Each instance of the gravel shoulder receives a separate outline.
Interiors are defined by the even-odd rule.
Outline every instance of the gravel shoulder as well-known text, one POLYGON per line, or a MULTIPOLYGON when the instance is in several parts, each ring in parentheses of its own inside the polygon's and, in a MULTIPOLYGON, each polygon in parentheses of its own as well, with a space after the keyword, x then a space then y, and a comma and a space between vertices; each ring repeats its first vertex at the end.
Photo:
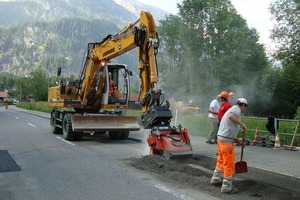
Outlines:
POLYGON ((140 158, 133 158, 125 161, 128 165, 137 169, 151 174, 157 178, 169 184, 171 183, 174 187, 190 187, 196 191, 200 191, 218 199, 258 199, 283 199, 281 200, 290 199, 300 199, 300 193, 256 180, 254 180, 249 177, 235 177, 234 185, 241 193, 232 195, 222 194, 220 191, 220 187, 210 185, 210 180, 213 168, 215 164, 215 159, 200 155, 196 155, 192 158, 186 158, 167 160, 164 157, 148 155, 140 158))

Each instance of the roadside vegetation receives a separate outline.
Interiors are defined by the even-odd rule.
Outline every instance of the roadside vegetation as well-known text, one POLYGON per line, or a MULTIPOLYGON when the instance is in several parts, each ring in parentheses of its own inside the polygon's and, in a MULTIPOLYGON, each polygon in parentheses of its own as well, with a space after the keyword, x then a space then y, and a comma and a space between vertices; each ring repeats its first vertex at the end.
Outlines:
MULTIPOLYGON (((210 122, 208 118, 206 113, 190 114, 181 114, 177 115, 173 114, 172 122, 171 125, 176 126, 180 124, 189 131, 189 134, 194 135, 205 137, 208 135, 210 128, 210 122)), ((258 127, 259 135, 264 136, 272 136, 272 134, 267 130, 266 126, 267 122, 267 118, 253 117, 243 116, 242 119, 246 126, 248 130, 245 135, 245 138, 252 140, 254 139, 256 129, 258 127)), ((293 135, 297 126, 297 122, 292 120, 280 120, 279 123, 278 132, 280 136, 281 145, 290 145, 293 137, 293 135)), ((21 102, 17 104, 17 107, 25 109, 51 113, 52 109, 51 107, 48 107, 47 102, 21 102)), ((141 112, 138 110, 127 109, 126 115, 132 116, 136 116, 139 121, 140 119, 141 112)), ((296 132, 296 136, 294 141, 293 146, 300 146, 300 133, 299 128, 296 132)), ((300 111, 298 108, 297 116, 300 116, 300 111)), ((238 137, 242 137, 242 133, 239 133, 238 137)))
POLYGON ((51 107, 48 107, 47 102, 19 102, 17 105, 17 107, 29 110, 32 110, 44 112, 51 113, 52 109, 51 107))

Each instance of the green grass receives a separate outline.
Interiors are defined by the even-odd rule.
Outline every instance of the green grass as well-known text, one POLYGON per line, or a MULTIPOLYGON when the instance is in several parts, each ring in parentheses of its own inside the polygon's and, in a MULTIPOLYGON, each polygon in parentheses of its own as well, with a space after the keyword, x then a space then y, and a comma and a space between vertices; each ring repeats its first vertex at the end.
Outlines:
MULTIPOLYGON (((187 128, 191 135, 196 135, 206 137, 210 130, 210 122, 206 114, 199 114, 195 115, 180 115, 177 120, 177 125, 180 124, 187 128)), ((242 117, 242 120, 245 124, 247 128, 247 132, 245 134, 245 138, 253 140, 255 136, 256 127, 257 129, 258 127, 259 135, 266 135, 270 136, 272 135, 267 129, 265 125, 267 124, 267 118, 249 117, 242 117)), ((287 120, 279 120, 279 127, 277 132, 279 132, 281 145, 290 145, 297 125, 297 121, 287 120)), ((293 146, 300 146, 300 124, 298 130, 297 130, 295 139, 294 140, 293 146)), ((242 133, 239 131, 238 137, 242 138, 242 133)), ((174 125, 175 115, 172 120, 172 124, 174 125)))
MULTIPOLYGON (((267 124, 267 119, 265 118, 258 118, 252 117, 250 118, 246 117, 241 118, 247 127, 248 131, 247 135, 246 133, 247 138, 254 139, 255 131, 256 127, 257 127, 259 131, 259 135, 271 135, 273 134, 269 133, 265 125, 267 124), (250 133, 252 135, 249 135, 249 131, 250 133)), ((280 141, 282 145, 290 145, 297 125, 297 121, 279 119, 278 134, 279 132, 280 137, 280 141)), ((296 135, 293 146, 300 146, 300 127, 299 125, 296 135)))
POLYGON ((177 119, 175 115, 173 116, 171 124, 177 127, 180 123, 185 129, 186 127, 190 135, 196 135, 205 137, 208 135, 210 128, 210 122, 207 116, 206 116, 202 114, 196 114, 192 115, 179 115, 178 114, 177 119))
MULTIPOLYGON (((210 122, 206 114, 183 115, 183 114, 176 116, 174 114, 171 120, 171 126, 177 126, 180 124, 188 130, 189 134, 194 135, 206 137, 208 135, 210 128, 210 122)), ((245 137, 246 138, 253 140, 254 138, 256 127, 258 128, 260 135, 272 135, 267 130, 265 126, 267 122, 267 118, 246 117, 242 117, 242 121, 244 122, 247 127, 248 131, 246 132, 245 137)), ((290 145, 292 140, 293 136, 297 123, 296 121, 286 120, 279 120, 279 127, 278 132, 280 136, 281 145, 290 145)), ((21 102, 16 106, 22 108, 29 110, 34 110, 51 113, 52 108, 47 106, 47 102, 21 102)), ((126 115, 132 116, 136 116, 140 123, 141 111, 128 109, 126 115)), ((300 132, 298 129, 294 142, 293 146, 300 146, 300 132)), ((239 133, 238 137, 241 137, 241 133, 239 133)))
POLYGON ((44 112, 51 113, 52 109, 51 107, 48 107, 47 102, 20 102, 17 104, 17 108, 18 107, 29 110, 34 110, 44 112))

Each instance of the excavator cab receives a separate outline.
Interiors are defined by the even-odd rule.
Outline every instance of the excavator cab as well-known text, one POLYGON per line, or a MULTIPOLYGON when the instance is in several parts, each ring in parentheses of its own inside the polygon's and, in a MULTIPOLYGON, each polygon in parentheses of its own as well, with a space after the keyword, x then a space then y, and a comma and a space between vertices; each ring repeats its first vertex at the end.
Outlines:
POLYGON ((108 64, 107 68, 108 74, 108 79, 107 77, 108 82, 106 83, 108 86, 108 104, 116 104, 127 105, 129 100, 129 87, 130 81, 129 76, 133 74, 129 71, 125 65, 121 64, 108 64))
POLYGON ((101 106, 102 110, 108 109, 112 109, 116 110, 117 109, 124 110, 128 108, 129 97, 130 93, 130 76, 132 76, 132 72, 128 70, 126 65, 122 64, 111 63, 107 63, 104 69, 103 73, 105 77, 105 83, 104 90, 102 94, 103 95, 101 103, 101 106))

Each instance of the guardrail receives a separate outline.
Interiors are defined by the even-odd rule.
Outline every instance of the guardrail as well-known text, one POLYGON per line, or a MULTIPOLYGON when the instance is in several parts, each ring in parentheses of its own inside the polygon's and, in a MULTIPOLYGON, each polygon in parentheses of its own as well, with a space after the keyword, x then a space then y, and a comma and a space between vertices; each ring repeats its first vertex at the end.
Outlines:
MULTIPOLYGON (((282 119, 274 118, 274 125, 275 133, 277 133, 282 137, 284 145, 285 144, 287 144, 291 146, 294 145, 295 139, 296 137, 300 137, 300 135, 298 132, 299 120, 287 119, 282 119), (278 122, 278 127, 277 125, 278 122), (278 129, 276 128, 279 127, 278 129)), ((262 121, 264 122, 259 122, 254 126, 256 127, 248 127, 248 131, 252 131, 255 132, 257 127, 259 130, 259 132, 265 134, 263 135, 268 135, 266 134, 271 132, 267 130, 266 125, 268 121, 268 118, 256 117, 250 117, 242 116, 242 118, 245 122, 248 119, 252 121, 255 120, 262 121)), ((299 145, 299 140, 295 142, 299 145)))

